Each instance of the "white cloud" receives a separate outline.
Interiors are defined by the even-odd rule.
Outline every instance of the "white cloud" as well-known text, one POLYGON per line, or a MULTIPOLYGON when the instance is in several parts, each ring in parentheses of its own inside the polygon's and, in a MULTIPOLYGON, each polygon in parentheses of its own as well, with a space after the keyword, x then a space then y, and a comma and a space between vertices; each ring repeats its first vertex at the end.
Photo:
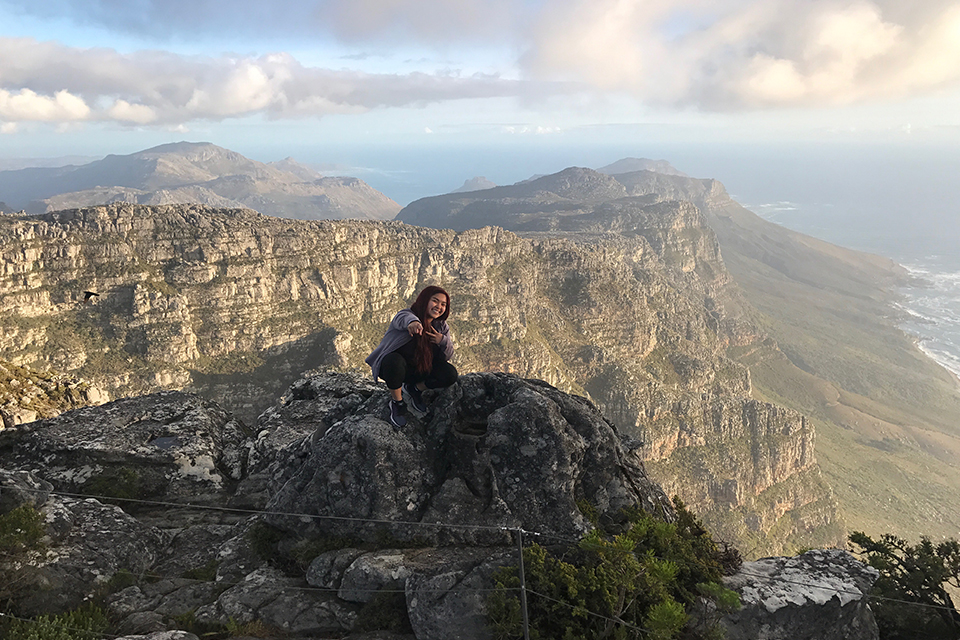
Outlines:
POLYGON ((663 0, 654 4, 643 0, 558 0, 533 33, 533 42, 523 61, 528 78, 580 80, 603 90, 628 91, 649 104, 692 105, 709 109, 779 106, 822 106, 904 97, 960 83, 960 3, 931 0, 916 2, 907 12, 891 0, 663 0))
POLYGON ((0 118, 9 122, 27 121, 57 122, 83 120, 89 117, 91 111, 83 99, 65 90, 58 91, 52 96, 40 95, 29 89, 21 89, 17 94, 0 88, 0 118))
MULTIPOLYGON (((248 50, 271 50, 282 44, 304 52, 328 51, 335 64, 363 65, 355 45, 375 47, 382 61, 367 70, 382 71, 390 61, 427 57, 434 60, 463 59, 449 66, 486 70, 486 77, 452 70, 401 74, 306 66, 289 54, 190 56, 159 50, 122 54, 107 48, 76 48, 28 39, 0 38, 0 89, 15 97, 24 90, 55 104, 61 91, 80 100, 91 110, 82 119, 163 125, 261 114, 274 119, 361 112, 380 107, 416 106, 465 98, 518 97, 534 101, 580 90, 595 96, 628 95, 647 105, 723 110, 846 105, 918 96, 960 85, 960 0, 635 0, 273 0, 144 0, 133 3, 120 0, 4 0, 6 5, 24 13, 137 36, 141 42, 196 41, 195 51, 233 39, 248 50)), ((41 111, 60 121, 79 116, 62 106, 41 111)))
POLYGON ((0 134, 13 134, 17 132, 18 127, 17 123, 11 122, 0 123, 0 134))
POLYGON ((110 118, 122 122, 126 122, 138 124, 148 124, 157 120, 157 114, 153 109, 147 106, 138 104, 133 104, 121 99, 115 102, 113 106, 108 109, 107 113, 110 118))
POLYGON ((277 53, 256 57, 228 56, 216 57, 185 56, 149 50, 125 55, 109 49, 82 49, 28 39, 0 38, 0 117, 7 121, 42 120, 46 121, 107 120, 139 124, 180 124, 196 120, 215 120, 259 114, 274 118, 314 117, 335 113, 356 113, 379 107, 417 105, 454 99, 515 95, 526 90, 526 84, 489 75, 461 76, 449 73, 374 74, 303 66, 289 54, 277 53))

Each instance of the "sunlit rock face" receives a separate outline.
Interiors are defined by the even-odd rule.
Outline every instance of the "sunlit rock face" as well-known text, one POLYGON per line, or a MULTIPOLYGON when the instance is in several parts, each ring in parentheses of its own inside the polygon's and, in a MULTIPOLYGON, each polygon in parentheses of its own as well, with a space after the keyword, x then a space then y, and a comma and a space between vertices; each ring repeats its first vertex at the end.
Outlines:
POLYGON ((751 399, 749 371, 724 355, 730 346, 747 350, 762 340, 724 266, 715 238, 694 205, 626 195, 604 176, 575 172, 543 184, 565 195, 544 191, 515 205, 525 211, 539 201, 554 207, 546 218, 533 206, 522 235, 494 227, 457 231, 409 226, 400 222, 302 221, 267 217, 248 210, 227 210, 191 205, 142 206, 121 204, 45 214, 37 217, 5 216, 0 220, 3 272, 0 276, 0 356, 16 364, 71 372, 118 397, 169 388, 184 389, 218 401, 248 424, 306 370, 327 368, 367 373, 363 360, 380 339, 387 322, 427 283, 441 283, 452 295, 451 325, 457 347, 455 363, 461 371, 499 371, 543 380, 561 389, 586 396, 624 433, 643 443, 636 450, 669 494, 676 493, 724 537, 742 544, 749 556, 843 541, 836 506, 815 465, 813 429, 800 415, 751 399), (558 214, 558 201, 575 203, 558 214), (589 199, 574 199, 583 188, 589 199))

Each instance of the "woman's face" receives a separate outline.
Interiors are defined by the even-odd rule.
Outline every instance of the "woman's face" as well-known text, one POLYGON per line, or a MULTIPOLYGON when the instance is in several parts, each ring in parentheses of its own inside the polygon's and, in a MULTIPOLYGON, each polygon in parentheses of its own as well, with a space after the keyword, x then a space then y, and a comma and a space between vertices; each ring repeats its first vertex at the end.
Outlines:
POLYGON ((446 310, 448 303, 445 295, 438 293, 430 298, 426 306, 426 313, 429 318, 435 319, 441 316, 446 310))

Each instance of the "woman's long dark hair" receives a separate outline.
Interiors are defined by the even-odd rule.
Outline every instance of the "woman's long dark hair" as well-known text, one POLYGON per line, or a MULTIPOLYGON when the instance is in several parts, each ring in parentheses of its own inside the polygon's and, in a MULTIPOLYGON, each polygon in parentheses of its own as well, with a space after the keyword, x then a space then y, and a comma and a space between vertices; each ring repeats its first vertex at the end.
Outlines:
MULTIPOLYGON (((423 289, 419 294, 410 309, 418 318, 425 331, 427 326, 426 319, 426 309, 430 299, 438 293, 445 295, 447 303, 442 315, 436 318, 436 322, 445 322, 450 312, 450 296, 445 290, 438 286, 432 285, 423 289)), ((432 369, 433 359, 433 344, 424 334, 420 334, 414 357, 414 364, 419 373, 427 373, 432 369)))

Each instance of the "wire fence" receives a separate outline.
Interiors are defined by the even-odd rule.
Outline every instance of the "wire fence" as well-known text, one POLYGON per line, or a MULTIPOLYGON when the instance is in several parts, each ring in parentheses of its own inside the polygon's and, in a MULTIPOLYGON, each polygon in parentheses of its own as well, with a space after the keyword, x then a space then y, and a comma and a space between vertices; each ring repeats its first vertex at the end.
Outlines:
MULTIPOLYGON (((552 540, 569 545, 581 545, 588 550, 589 546, 582 545, 582 540, 549 532, 529 531, 517 526, 391 520, 258 509, 250 509, 157 500, 150 500, 35 489, 25 489, 38 493, 79 500, 97 500, 103 502, 120 502, 147 506, 185 509, 252 516, 270 515, 308 519, 420 528, 485 531, 502 533, 508 535, 516 533, 520 539, 520 548, 524 547, 521 537, 526 536, 539 540, 552 540)), ((742 573, 758 580, 787 584, 856 597, 931 609, 953 611, 950 607, 867 594, 857 590, 787 579, 782 577, 756 573, 741 569, 742 573)), ((491 593, 499 591, 525 593, 575 610, 583 614, 639 632, 650 633, 647 629, 552 597, 530 588, 518 587, 504 587, 482 588, 456 587, 460 593, 491 593)), ((317 587, 286 584, 281 588, 289 591, 334 594, 346 589, 354 594, 406 594, 408 589, 392 588, 317 587)), ((66 631, 94 635, 104 638, 116 638, 120 636, 67 627, 62 627, 66 631)), ((40 621, 0 612, 0 618, 40 625, 40 621)), ((244 585, 244 580, 233 582, 218 581, 218 585, 228 589, 244 585)), ((604 547, 604 551, 634 554, 634 550, 604 547)), ((143 578, 164 579, 169 577, 144 571, 143 578)), ((447 593, 449 589, 418 589, 422 593, 447 593)), ((195 582, 209 582, 204 580, 179 577, 178 579, 195 582)), ((602 562, 610 561, 601 557, 602 562)))

